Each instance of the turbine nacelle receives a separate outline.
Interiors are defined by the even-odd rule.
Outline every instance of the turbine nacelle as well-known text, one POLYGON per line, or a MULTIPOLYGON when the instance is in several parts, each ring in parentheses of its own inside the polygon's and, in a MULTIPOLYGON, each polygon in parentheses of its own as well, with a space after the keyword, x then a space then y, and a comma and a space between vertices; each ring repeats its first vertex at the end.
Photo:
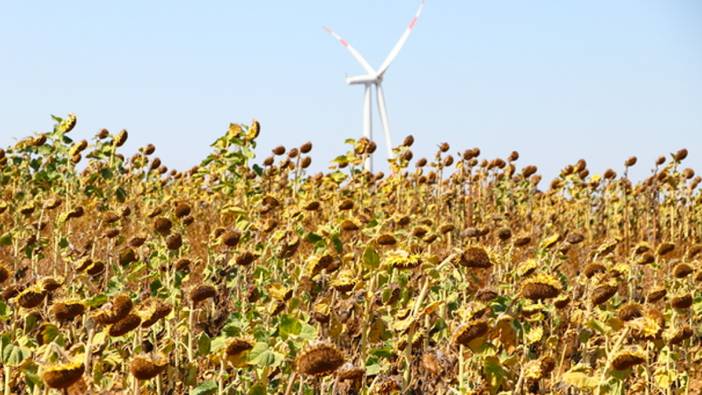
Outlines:
POLYGON ((382 82, 382 76, 367 74, 368 75, 363 75, 348 77, 346 79, 346 83, 349 85, 360 85, 377 84, 382 82))

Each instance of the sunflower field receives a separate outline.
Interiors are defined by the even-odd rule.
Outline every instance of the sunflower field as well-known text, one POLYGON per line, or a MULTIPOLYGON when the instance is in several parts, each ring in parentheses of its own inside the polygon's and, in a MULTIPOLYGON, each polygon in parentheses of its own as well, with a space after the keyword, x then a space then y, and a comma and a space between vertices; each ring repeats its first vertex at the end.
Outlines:
POLYGON ((336 157, 324 173, 310 173, 312 142, 294 148, 278 147, 260 162, 253 156, 261 126, 231 124, 201 163, 187 171, 168 170, 150 144, 130 154, 121 151, 129 133, 102 130, 90 139, 79 139, 74 114, 56 119, 52 131, 29 136, 0 151, 0 385, 4 394, 701 394, 702 386, 702 179, 683 164, 689 152, 685 148, 657 159, 648 178, 634 183, 627 172, 638 163, 635 156, 600 175, 590 174, 584 159, 568 165, 551 182, 542 181, 535 165, 521 165, 517 151, 504 158, 482 159, 479 149, 455 150, 443 142, 432 158, 413 158, 411 135, 396 149, 387 174, 364 171, 364 160, 376 150, 375 143, 366 139, 347 139, 348 151, 336 157))

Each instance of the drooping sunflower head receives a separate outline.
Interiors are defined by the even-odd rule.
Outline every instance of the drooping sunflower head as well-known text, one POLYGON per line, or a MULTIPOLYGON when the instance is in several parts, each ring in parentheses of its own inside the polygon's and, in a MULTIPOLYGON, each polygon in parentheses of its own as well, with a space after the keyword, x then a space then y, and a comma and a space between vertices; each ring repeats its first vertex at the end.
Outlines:
POLYGON ((531 300, 543 300, 557 297, 562 292, 562 285, 556 278, 550 275, 542 273, 540 273, 532 277, 528 278, 522 283, 521 294, 524 297, 531 300))
POLYGON ((639 346, 632 346, 618 352, 614 357, 612 361, 612 367, 617 370, 626 370, 631 368, 639 364, 644 363, 647 359, 647 355, 645 351, 639 346))
POLYGON ((252 339, 241 337, 237 337, 230 339, 225 349, 226 354, 231 357, 237 357, 248 351, 252 349, 254 345, 254 341, 252 339))
POLYGON ((70 321, 76 317, 83 314, 85 312, 86 308, 85 304, 81 301, 76 299, 67 299, 69 300, 58 301, 53 303, 50 309, 50 313, 54 316, 55 319, 61 322, 70 321))
POLYGON ((22 291, 17 295, 16 300, 17 304, 25 308, 33 308, 37 306, 42 303, 46 296, 46 293, 43 288, 39 285, 34 285, 27 288, 22 291))
POLYGON ((410 254, 409 252, 402 250, 398 250, 388 255, 385 262, 386 265, 396 269, 410 269, 415 268, 421 265, 422 261, 421 256, 416 254, 410 254))
POLYGON ((475 268, 488 268, 492 267, 492 263, 490 257, 485 248, 477 246, 469 247, 463 252, 460 262, 464 267, 475 268))
POLYGON ((64 389, 69 387, 81 378, 84 372, 84 364, 81 362, 69 362, 71 363, 57 364, 45 366, 41 369, 41 376, 44 382, 48 387, 56 389, 64 389))
POLYGON ((345 358, 342 352, 334 345, 328 342, 319 342, 311 345, 302 351, 298 356, 296 360, 296 368, 299 373, 303 375, 320 377, 332 374, 344 364, 345 358))
POLYGON ((148 380, 154 378, 166 369, 168 365, 168 360, 164 355, 160 354, 150 355, 143 354, 133 357, 129 367, 132 374, 137 380, 148 380))
POLYGON ((216 296, 217 292, 215 287, 209 284, 197 284, 190 292, 190 299, 194 306, 205 300, 216 296))
POLYGON ((455 345, 459 345, 468 346, 472 341, 481 337, 487 334, 489 330, 489 327, 487 321, 483 319, 479 319, 470 321, 459 326, 454 332, 452 336, 452 343, 455 345))

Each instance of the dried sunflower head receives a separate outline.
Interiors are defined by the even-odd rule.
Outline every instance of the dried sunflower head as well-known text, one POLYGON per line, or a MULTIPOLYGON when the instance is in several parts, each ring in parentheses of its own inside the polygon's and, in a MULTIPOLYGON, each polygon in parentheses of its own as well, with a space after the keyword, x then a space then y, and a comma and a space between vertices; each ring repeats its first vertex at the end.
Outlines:
POLYGON ((389 254, 388 258, 386 258, 385 264, 396 269, 410 269, 415 268, 421 265, 422 261, 421 256, 415 254, 411 254, 406 251, 402 250, 398 250, 393 253, 389 254))
POLYGON ((127 316, 111 325, 108 332, 110 336, 115 337, 123 336, 140 325, 141 321, 140 316, 134 313, 128 313, 127 316))
POLYGON ((493 265, 486 250, 482 247, 475 247, 469 247, 465 250, 461 256, 460 262, 464 267, 475 268, 489 268, 493 265))
POLYGON ((483 319, 469 321, 459 326, 452 335, 452 344, 459 345, 468 346, 470 342, 487 334, 489 327, 487 321, 483 319))
POLYGON ((641 347, 637 346, 633 346, 618 352, 614 357, 611 363, 613 368, 617 370, 624 370, 629 369, 633 367, 646 361, 647 357, 646 353, 641 347))
POLYGON ((258 254, 253 253, 249 251, 245 251, 234 258, 234 262, 236 265, 243 266, 247 266, 254 262, 259 256, 258 254))
POLYGON ((2 263, 0 263, 0 284, 4 283, 9 277, 10 279, 10 270, 2 263))
POLYGON ((355 366, 349 362, 347 362, 339 368, 336 372, 336 377, 340 380, 346 380, 353 381, 361 379, 365 374, 366 371, 365 368, 355 366))
POLYGON ((190 293, 190 299, 194 306, 205 300, 216 296, 217 292, 215 287, 211 285, 207 284, 198 284, 197 286, 193 287, 190 293))
POLYGON ((662 257, 667 255, 675 249, 675 245, 672 243, 668 242, 664 242, 659 245, 656 251, 657 255, 662 257))
POLYGON ((155 355, 138 355, 132 358, 130 365, 130 371, 135 378, 139 380, 148 380, 155 377, 165 370, 168 365, 167 358, 161 354, 157 354, 155 355))
POLYGON ((49 365, 42 368, 41 376, 44 382, 48 387, 58 389, 64 389, 69 387, 81 378, 84 372, 84 364, 81 362, 69 362, 71 363, 49 365))
POLYGON ((669 344, 673 345, 677 345, 690 338, 693 336, 693 330, 687 324, 679 328, 676 328, 674 332, 670 333, 667 337, 669 344))
POLYGON ((691 274, 694 270, 692 266, 686 263, 678 263, 673 269, 673 276, 677 278, 684 278, 691 274))
POLYGON ((83 314, 85 312, 86 308, 85 304, 82 301, 73 299, 58 301, 53 303, 49 311, 53 315, 55 319, 61 322, 71 321, 76 317, 83 314))
POLYGON ((146 302, 144 308, 140 309, 138 313, 141 319, 141 328, 148 328, 155 324, 159 320, 166 317, 170 313, 172 309, 172 305, 171 305, 160 300, 161 299, 152 298, 146 302))
POLYGON ((395 245, 397 242, 396 238, 391 234, 381 234, 376 240, 377 243, 384 246, 395 245))
POLYGON ((566 294, 562 294, 555 298, 553 302, 554 306, 558 309, 562 309, 566 307, 567 307, 571 300, 570 295, 566 294))
POLYGON ((344 270, 339 272, 337 276, 331 283, 333 288, 340 292, 348 292, 352 290, 355 286, 357 282, 355 275, 352 271, 348 270, 344 270))
POLYGON ((524 297, 531 300, 540 300, 554 298, 558 296, 561 293, 562 289, 561 283, 553 276, 541 273, 538 275, 528 278, 522 283, 521 292, 520 294, 524 297))
POLYGON ((674 308, 679 309, 685 309, 689 308, 692 304, 693 300, 692 296, 690 293, 687 293, 683 294, 677 295, 671 298, 671 304, 674 308))
POLYGON ((59 288, 63 285, 65 281, 64 277, 60 276, 55 276, 51 277, 45 277, 40 281, 40 285, 43 290, 48 293, 54 291, 59 288))
POLYGON ((343 354, 337 347, 330 343, 326 342, 320 342, 311 345, 302 351, 301 351, 296 360, 296 368, 299 373, 303 375, 320 377, 332 374, 344 364, 345 358, 343 354))
POLYGON ((607 268, 604 264, 595 262, 591 262, 593 263, 589 263, 584 267, 582 272, 587 278, 591 278, 597 274, 606 272, 607 268))
POLYGON ((667 294, 667 288, 663 287, 658 286, 660 287, 656 287, 649 292, 646 297, 647 303, 654 303, 665 297, 667 294))
POLYGON ((46 296, 46 293, 43 288, 39 285, 35 285, 22 290, 16 297, 16 303, 22 307, 27 308, 33 308, 37 306, 42 303, 46 296))
POLYGON ((250 350, 253 348, 254 344, 253 340, 247 338, 239 337, 231 338, 225 349, 225 353, 230 357, 237 357, 250 350))
POLYGON ((596 306, 600 305, 606 302, 617 293, 618 288, 616 284, 617 283, 609 282, 600 285, 594 288, 592 292, 591 299, 592 305, 596 306))
POLYGON ((646 340, 655 340, 660 336, 663 330, 658 320, 649 314, 646 314, 641 317, 635 318, 626 322, 626 326, 632 329, 632 335, 635 339, 646 340))
POLYGON ((618 311, 618 317, 623 321, 630 321, 637 318, 642 317, 643 313, 643 308, 640 304, 633 302, 622 305, 618 311))
POLYGON ((534 259, 528 259, 519 264, 516 270, 518 278, 522 278, 527 277, 534 273, 539 266, 538 262, 534 259))
POLYGON ((636 261, 637 264, 642 265, 646 265, 655 262, 655 256, 650 252, 647 251, 637 256, 636 261))

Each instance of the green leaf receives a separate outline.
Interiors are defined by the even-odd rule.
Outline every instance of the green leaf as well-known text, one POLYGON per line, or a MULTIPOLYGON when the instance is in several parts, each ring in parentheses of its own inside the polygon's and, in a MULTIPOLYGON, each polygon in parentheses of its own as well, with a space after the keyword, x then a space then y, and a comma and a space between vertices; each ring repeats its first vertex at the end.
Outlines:
POLYGON ((150 292, 152 296, 156 296, 157 295, 159 290, 162 286, 161 280, 157 279, 150 283, 150 292))
POLYGON ((302 328, 300 321, 292 316, 287 314, 281 315, 278 327, 279 334, 283 340, 287 339, 291 335, 299 335, 302 328))
POLYGON ((266 395, 267 393, 267 386, 265 383, 259 382, 252 386, 247 394, 252 395, 266 395))
POLYGON ((58 327, 52 324, 47 324, 42 327, 41 330, 42 344, 47 344, 51 342, 59 335, 59 331, 58 327))
POLYGON ((94 307, 92 308, 98 307, 106 303, 107 303, 108 299, 107 295, 103 294, 99 294, 91 298, 86 301, 86 305, 89 307, 94 307))
POLYGON ((311 341, 317 338, 317 332, 316 327, 307 323, 303 322, 302 325, 299 335, 300 338, 309 341, 311 341))
POLYGON ((11 245, 12 241, 12 235, 8 232, 0 236, 0 246, 6 246, 11 245))
POLYGON ((208 380, 201 383, 190 391, 190 395, 207 395, 215 393, 218 389, 218 385, 216 381, 212 380, 208 380))
POLYGON ((211 347, 211 352, 215 353, 223 349, 226 345, 226 341, 227 337, 223 336, 218 336, 212 339, 210 347, 211 347))
POLYGON ((124 202, 125 202, 127 197, 127 193, 122 187, 118 187, 115 191, 115 195, 118 201, 123 203, 124 202))
POLYGON ((309 243, 314 244, 319 243, 317 242, 323 241, 323 237, 317 234, 311 232, 307 234, 307 235, 305 238, 309 243))
POLYGON ((209 336, 205 333, 202 333, 198 339, 198 354, 202 356, 208 355, 211 349, 211 340, 209 336))
POLYGON ((4 321, 8 319, 9 319, 8 307, 3 300, 0 300, 0 321, 4 321))
POLYGON ((381 367, 379 364, 375 363, 370 365, 366 365, 366 375, 371 376, 377 375, 381 373, 381 367))
POLYGON ((7 345, 12 348, 7 353, 7 346, 4 353, 5 359, 5 363, 10 366, 18 366, 32 353, 29 349, 22 347, 7 345))
POLYGON ((380 258, 377 252, 372 247, 368 246, 364 251, 363 256, 363 262, 365 267, 372 268, 378 268, 380 264, 380 258))
POLYGON ((249 364, 257 366, 262 368, 267 366, 273 368, 278 366, 284 359, 283 355, 274 351, 270 350, 268 344, 263 342, 257 342, 249 353, 249 364))
POLYGON ((343 249, 342 241, 341 240, 338 233, 334 233, 336 234, 333 234, 331 239, 335 249, 337 253, 342 253, 343 249))

